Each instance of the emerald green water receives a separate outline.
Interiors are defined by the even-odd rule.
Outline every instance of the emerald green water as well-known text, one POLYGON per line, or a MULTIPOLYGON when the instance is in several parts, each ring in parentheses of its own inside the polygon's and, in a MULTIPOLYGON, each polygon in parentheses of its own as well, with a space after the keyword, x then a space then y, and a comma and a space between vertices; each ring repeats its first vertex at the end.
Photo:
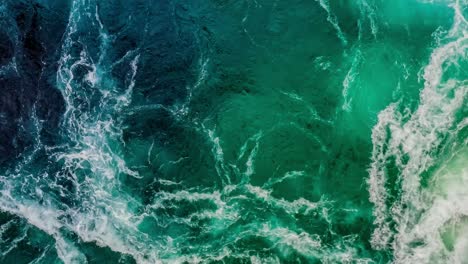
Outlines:
POLYGON ((33 98, 18 109, 26 116, 14 119, 12 98, 0 101, 0 122, 15 143, 1 145, 0 151, 15 149, 0 162, 0 263, 468 263, 467 119, 468 70, 468 4, 465 0, 443 1, 402 0, 384 1, 377 0, 209 1, 104 1, 84 0, 64 1, 40 0, 28 2, 8 0, 0 4, 0 22, 12 43, 14 54, 0 64, 1 87, 13 87, 9 79, 29 80, 30 72, 38 72, 15 102, 33 98), (60 99, 50 99, 45 88, 55 91, 60 99), (8 123, 17 124, 18 130, 9 130, 8 123), (30 35, 39 45, 31 45, 30 35))

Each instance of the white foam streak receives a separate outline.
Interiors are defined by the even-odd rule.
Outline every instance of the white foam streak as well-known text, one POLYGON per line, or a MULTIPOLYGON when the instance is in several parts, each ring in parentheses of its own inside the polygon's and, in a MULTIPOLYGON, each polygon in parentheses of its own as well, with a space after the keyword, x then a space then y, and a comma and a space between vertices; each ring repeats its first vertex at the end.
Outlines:
POLYGON ((296 214, 301 213, 308 214, 320 208, 322 202, 312 202, 304 198, 300 198, 296 200, 292 201, 288 201, 282 198, 278 199, 271 195, 272 191, 267 189, 264 189, 260 187, 247 184, 245 187, 247 191, 256 196, 256 198, 262 200, 267 203, 278 208, 281 208, 289 214, 296 214))
POLYGON ((337 17, 332 13, 330 9, 329 0, 316 0, 324 10, 326 11, 327 15, 327 20, 333 27, 336 30, 338 38, 341 40, 344 45, 347 45, 348 42, 339 25, 337 17))
MULTIPOLYGON (((277 227, 273 227, 265 223, 257 232, 257 236, 266 237, 282 254, 287 255, 292 249, 298 253, 310 259, 315 260, 319 259, 325 263, 372 263, 372 260, 363 258, 355 258, 356 250, 345 243, 337 245, 334 247, 328 247, 324 245, 327 243, 322 243, 320 236, 315 234, 310 234, 304 231, 293 231, 287 228, 277 227)), ((352 238, 348 242, 352 243, 352 238)))
POLYGON ((375 7, 374 7, 365 0, 360 0, 359 2, 358 0, 359 7, 360 5, 361 18, 358 22, 359 26, 359 39, 361 38, 362 32, 362 22, 360 21, 366 19, 369 21, 371 32, 374 37, 377 37, 378 29, 377 23, 376 20, 376 12, 375 7))
POLYGON ((249 140, 253 140, 255 143, 255 145, 251 151, 250 155, 249 155, 245 165, 246 165, 246 170, 244 174, 245 179, 243 179, 247 182, 249 182, 250 177, 254 174, 255 170, 255 159, 258 152, 259 146, 259 141, 263 135, 262 131, 259 131, 259 132, 249 139, 249 140))
POLYGON ((345 111, 350 112, 351 110, 351 106, 352 98, 349 97, 349 91, 350 87, 354 84, 356 76, 358 75, 358 68, 362 60, 361 52, 359 50, 359 46, 352 60, 352 64, 344 79, 342 84, 343 86, 342 94, 344 102, 343 101, 342 109, 345 111))
POLYGON ((283 177, 274 179, 275 178, 270 178, 264 187, 268 188, 272 186, 283 182, 289 179, 294 179, 300 177, 304 177, 306 176, 306 172, 304 171, 290 171, 286 173, 285 174, 283 177))
POLYGON ((220 142, 220 138, 215 134, 215 130, 206 128, 202 123, 202 129, 207 135, 212 145, 212 152, 215 162, 215 168, 219 176, 222 177, 226 184, 230 185, 231 181, 231 180, 227 171, 226 168, 224 160, 224 153, 220 142))

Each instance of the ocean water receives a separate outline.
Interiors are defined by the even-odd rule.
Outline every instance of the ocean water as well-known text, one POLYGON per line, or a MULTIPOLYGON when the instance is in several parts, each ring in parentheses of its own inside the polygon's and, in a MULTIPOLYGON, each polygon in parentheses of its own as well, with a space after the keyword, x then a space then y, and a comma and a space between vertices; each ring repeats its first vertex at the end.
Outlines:
POLYGON ((468 0, 130 0, 0 0, 0 263, 396 263, 468 263, 468 0))

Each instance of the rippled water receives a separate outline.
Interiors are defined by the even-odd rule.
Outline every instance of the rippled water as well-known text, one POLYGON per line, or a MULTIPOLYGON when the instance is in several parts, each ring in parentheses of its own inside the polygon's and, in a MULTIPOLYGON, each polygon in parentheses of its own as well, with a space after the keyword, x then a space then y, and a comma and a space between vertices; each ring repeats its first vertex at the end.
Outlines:
POLYGON ((464 0, 291 0, 202 0, 128 0, 2 0, 0 10, 0 263, 468 263, 468 102, 468 2, 464 0))

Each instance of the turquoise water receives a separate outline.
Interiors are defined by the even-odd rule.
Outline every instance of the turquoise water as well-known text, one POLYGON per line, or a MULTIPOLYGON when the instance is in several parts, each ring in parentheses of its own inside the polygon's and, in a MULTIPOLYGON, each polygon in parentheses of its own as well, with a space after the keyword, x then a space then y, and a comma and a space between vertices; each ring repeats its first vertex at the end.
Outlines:
POLYGON ((0 8, 0 263, 468 263, 468 149, 467 145, 468 121, 468 2, 464 0, 354 0, 292 0, 121 1, 113 0, 2 0, 0 8))

